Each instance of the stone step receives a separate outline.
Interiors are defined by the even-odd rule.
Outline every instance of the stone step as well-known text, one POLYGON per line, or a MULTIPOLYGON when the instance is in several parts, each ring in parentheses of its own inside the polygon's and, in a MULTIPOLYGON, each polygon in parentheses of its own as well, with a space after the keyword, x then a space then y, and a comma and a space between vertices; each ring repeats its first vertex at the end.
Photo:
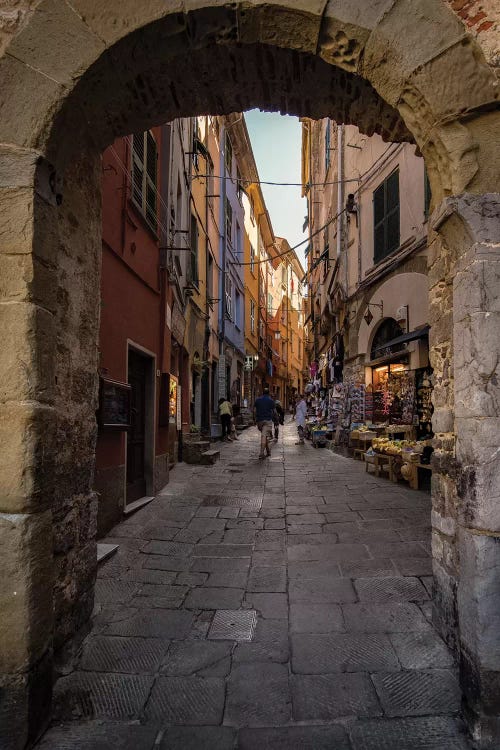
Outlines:
POLYGON ((205 452, 210 449, 210 441, 201 441, 196 442, 188 442, 183 445, 183 459, 186 463, 191 464, 198 464, 200 460, 201 455, 205 452))
POLYGON ((201 454, 199 463, 202 465, 212 465, 216 463, 220 458, 220 451, 215 449, 205 451, 205 452, 201 454))

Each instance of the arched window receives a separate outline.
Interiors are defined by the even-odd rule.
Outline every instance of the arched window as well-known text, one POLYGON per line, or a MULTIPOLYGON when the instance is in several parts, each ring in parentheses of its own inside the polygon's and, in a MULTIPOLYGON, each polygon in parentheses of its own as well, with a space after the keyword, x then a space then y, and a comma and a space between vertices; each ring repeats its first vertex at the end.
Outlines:
POLYGON ((383 356, 404 350, 405 344, 403 343, 395 344, 388 347, 387 344, 394 339, 402 335, 404 332, 394 318, 386 318, 380 325, 376 332, 372 343, 371 352, 371 359, 377 359, 383 356))

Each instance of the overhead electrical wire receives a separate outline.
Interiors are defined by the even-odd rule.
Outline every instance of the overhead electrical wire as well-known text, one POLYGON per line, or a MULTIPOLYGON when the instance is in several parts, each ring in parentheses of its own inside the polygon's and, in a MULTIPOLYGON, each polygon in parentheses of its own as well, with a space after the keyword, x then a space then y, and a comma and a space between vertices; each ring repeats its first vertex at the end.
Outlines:
MULTIPOLYGON (((246 261, 228 261, 228 264, 239 267, 261 265, 290 254, 312 240, 316 236, 348 210, 344 208, 306 238, 288 249, 265 259, 246 261)), ((394 144, 390 143, 374 164, 359 177, 346 180, 317 183, 307 183, 305 187, 311 187, 352 182, 358 182, 358 188, 352 193, 356 195, 361 189, 361 183, 372 171, 383 158, 394 144)), ((251 181, 235 178, 233 181, 249 185, 254 184, 266 184, 280 186, 291 186, 302 187, 303 183, 275 183, 264 181, 251 181)), ((218 263, 207 231, 195 206, 195 211, 209 243, 213 259, 218 269, 222 272, 224 271, 218 263)), ((131 178, 130 172, 112 145, 110 149, 113 153, 125 175, 131 178)), ((197 174, 192 176, 192 180, 197 178, 234 179, 226 176, 218 176, 207 174, 197 174)), ((157 199, 168 214, 168 207, 155 185, 155 192, 157 199)), ((304 275, 301 281, 303 283, 314 268, 324 259, 323 254, 304 275)), ((168 237, 168 231, 158 219, 158 225, 168 237)), ((132 147, 131 136, 125 136, 124 140, 132 147)), ((191 251, 190 247, 176 248, 175 251, 191 251)), ((188 173, 183 165, 184 178, 188 180, 188 173)), ((190 202, 194 202, 193 196, 190 194, 190 202)))

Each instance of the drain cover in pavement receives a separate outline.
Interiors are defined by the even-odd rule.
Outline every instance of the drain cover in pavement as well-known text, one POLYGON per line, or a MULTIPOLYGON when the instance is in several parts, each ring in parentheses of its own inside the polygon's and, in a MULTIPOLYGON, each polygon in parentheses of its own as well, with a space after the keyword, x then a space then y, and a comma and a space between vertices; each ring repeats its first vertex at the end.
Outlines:
POLYGON ((214 617, 208 636, 211 639, 218 639, 242 641, 248 641, 252 640, 256 624, 257 618, 255 610, 217 610, 214 617))
POLYGON ((220 495, 208 495, 203 498, 202 506, 207 506, 232 507, 237 507, 249 509, 260 509, 263 499, 256 497, 243 496, 237 497, 233 495, 224 496, 220 495))

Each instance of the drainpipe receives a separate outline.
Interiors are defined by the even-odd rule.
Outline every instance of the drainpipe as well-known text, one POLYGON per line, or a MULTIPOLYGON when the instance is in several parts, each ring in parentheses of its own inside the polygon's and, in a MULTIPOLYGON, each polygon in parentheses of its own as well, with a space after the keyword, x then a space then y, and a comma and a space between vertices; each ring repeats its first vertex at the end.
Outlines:
MULTIPOLYGON (((219 355, 221 358, 224 354, 225 326, 225 321, 226 269, 226 196, 227 192, 226 179, 226 164, 225 160, 226 140, 226 128, 224 124, 223 131, 223 138, 220 139, 224 146, 220 149, 221 183, 221 207, 220 214, 221 218, 220 223, 220 240, 221 278, 220 311, 221 309, 219 339, 219 355)), ((224 383, 226 379, 226 370, 224 365, 224 383)), ((225 383, 225 390, 227 393, 227 383, 225 383)), ((221 379, 219 375, 219 384, 221 379)), ((219 393, 219 399, 222 394, 219 393)))
MULTIPOLYGON (((205 316, 206 314, 203 360, 207 363, 210 361, 210 310, 208 290, 209 288, 209 254, 210 250, 209 235, 209 200, 208 193, 209 189, 208 176, 204 178, 205 185, 205 316)), ((211 410, 212 406, 210 402, 211 395, 210 378, 212 373, 211 366, 205 370, 205 377, 202 373, 202 386, 203 400, 205 405, 202 409, 202 423, 204 415, 206 418, 206 424, 204 425, 208 432, 209 437, 211 432, 211 410)), ((205 133, 208 155, 209 134, 209 121, 208 116, 205 116, 205 133)), ((208 159, 205 159, 205 174, 209 174, 209 168, 208 159)))

